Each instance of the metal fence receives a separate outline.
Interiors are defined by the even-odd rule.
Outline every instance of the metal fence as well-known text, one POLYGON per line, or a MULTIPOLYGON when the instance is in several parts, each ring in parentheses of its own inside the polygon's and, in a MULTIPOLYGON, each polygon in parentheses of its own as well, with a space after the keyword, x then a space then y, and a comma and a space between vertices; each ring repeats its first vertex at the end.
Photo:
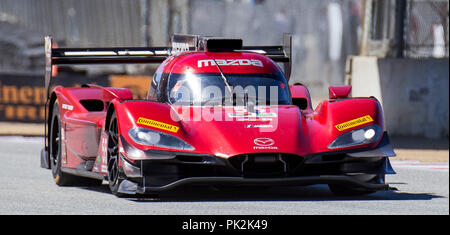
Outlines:
POLYGON ((405 56, 413 58, 431 57, 440 58, 449 56, 449 0, 408 0, 405 23, 405 56))
POLYGON ((50 34, 60 41, 64 41, 65 44, 69 46, 117 46, 122 45, 135 46, 139 46, 143 44, 142 33, 141 3, 147 1, 130 0, 36 0, 0 0, 0 21, 6 21, 17 25, 27 30, 43 35, 50 34))
MULTIPOLYGON (((145 16, 148 0, 37 0, 0 0, 0 73, 15 73, 42 74, 44 65, 43 54, 43 36, 52 35, 60 46, 74 47, 143 46, 148 42, 142 28, 147 24, 145 16)), ((111 66, 81 68, 84 70, 95 71, 95 73, 112 72, 111 66)), ((120 72, 125 71, 122 65, 113 67, 120 72)))

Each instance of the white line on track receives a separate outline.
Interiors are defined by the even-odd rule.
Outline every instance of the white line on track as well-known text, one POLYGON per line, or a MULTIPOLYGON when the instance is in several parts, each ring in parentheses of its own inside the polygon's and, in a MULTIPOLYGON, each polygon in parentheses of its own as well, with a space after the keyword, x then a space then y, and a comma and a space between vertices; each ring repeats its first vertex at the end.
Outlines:
POLYGON ((33 137, 15 136, 0 136, 0 142, 7 142, 20 143, 35 142, 39 142, 44 143, 44 137, 33 137))
POLYGON ((415 161, 390 161, 395 170, 395 168, 410 168, 428 170, 444 171, 447 172, 449 171, 449 164, 448 162, 444 163, 430 163, 415 161))

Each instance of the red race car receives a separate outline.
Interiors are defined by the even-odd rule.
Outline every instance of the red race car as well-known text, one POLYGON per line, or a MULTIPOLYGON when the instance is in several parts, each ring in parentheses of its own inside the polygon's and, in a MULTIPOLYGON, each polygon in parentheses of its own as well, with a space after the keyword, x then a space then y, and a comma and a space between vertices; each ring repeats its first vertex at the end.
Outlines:
POLYGON ((95 48, 52 48, 52 38, 45 37, 47 98, 46 107, 47 112, 45 147, 41 153, 41 166, 52 170, 54 181, 60 186, 99 183, 107 179, 112 193, 118 196, 133 194, 156 193, 183 185, 236 186, 293 186, 317 184, 328 184, 331 191, 337 194, 363 194, 390 189, 385 182, 385 174, 395 174, 387 157, 396 156, 384 129, 382 109, 379 102, 373 97, 351 98, 351 86, 329 86, 329 100, 323 101, 313 110, 308 89, 302 84, 288 85, 291 65, 291 35, 284 35, 283 46, 243 46, 242 40, 191 35, 173 35, 171 47, 95 48), (108 64, 114 63, 160 63, 150 85, 146 99, 134 100, 129 89, 106 87, 87 84, 80 87, 67 87, 57 86, 50 90, 53 65, 82 64, 108 64), (282 70, 277 63, 285 63, 282 70))

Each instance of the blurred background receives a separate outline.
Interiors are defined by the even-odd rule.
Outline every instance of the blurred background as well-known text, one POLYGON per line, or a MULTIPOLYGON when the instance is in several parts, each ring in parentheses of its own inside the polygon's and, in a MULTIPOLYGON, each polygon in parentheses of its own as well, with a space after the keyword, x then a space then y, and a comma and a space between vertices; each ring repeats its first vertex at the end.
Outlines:
MULTIPOLYGON (((44 81, 44 35, 52 35, 60 47, 96 47, 167 46, 173 33, 242 38, 245 45, 280 45, 285 32, 293 34, 293 67, 290 83, 301 82, 309 87, 315 108, 322 99, 328 99, 328 85, 353 85, 353 96, 375 96, 381 101, 384 111, 386 127, 392 135, 433 139, 448 139, 449 131, 448 93, 449 19, 449 0, 226 0, 0 0, 0 134, 40 135, 43 131, 45 92, 43 87, 44 81)), ((140 65, 76 66, 59 69, 58 84, 70 86, 94 82, 100 85, 130 87, 137 98, 144 98, 155 66, 140 65)))

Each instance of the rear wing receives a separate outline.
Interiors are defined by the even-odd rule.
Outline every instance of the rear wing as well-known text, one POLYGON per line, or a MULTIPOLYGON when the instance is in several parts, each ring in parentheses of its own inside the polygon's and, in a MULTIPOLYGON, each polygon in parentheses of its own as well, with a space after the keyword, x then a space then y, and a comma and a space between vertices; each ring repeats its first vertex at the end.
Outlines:
POLYGON ((145 63, 161 63, 170 55, 171 48, 167 47, 130 47, 108 48, 54 48, 54 44, 53 40, 50 36, 46 36, 45 39, 45 86, 47 99, 50 99, 50 87, 54 65, 64 65, 87 64, 122 64, 145 63))
POLYGON ((205 37, 197 35, 173 35, 171 39, 171 47, 128 47, 106 48, 54 48, 55 44, 50 36, 45 36, 45 85, 47 101, 50 97, 50 87, 52 76, 53 65, 96 64, 124 64, 147 63, 161 63, 171 55, 178 52, 185 51, 221 51, 252 52, 265 55, 274 61, 284 63, 284 71, 288 81, 291 73, 292 35, 288 34, 283 34, 283 45, 273 46, 242 46, 242 39, 232 39, 213 37, 205 37))

